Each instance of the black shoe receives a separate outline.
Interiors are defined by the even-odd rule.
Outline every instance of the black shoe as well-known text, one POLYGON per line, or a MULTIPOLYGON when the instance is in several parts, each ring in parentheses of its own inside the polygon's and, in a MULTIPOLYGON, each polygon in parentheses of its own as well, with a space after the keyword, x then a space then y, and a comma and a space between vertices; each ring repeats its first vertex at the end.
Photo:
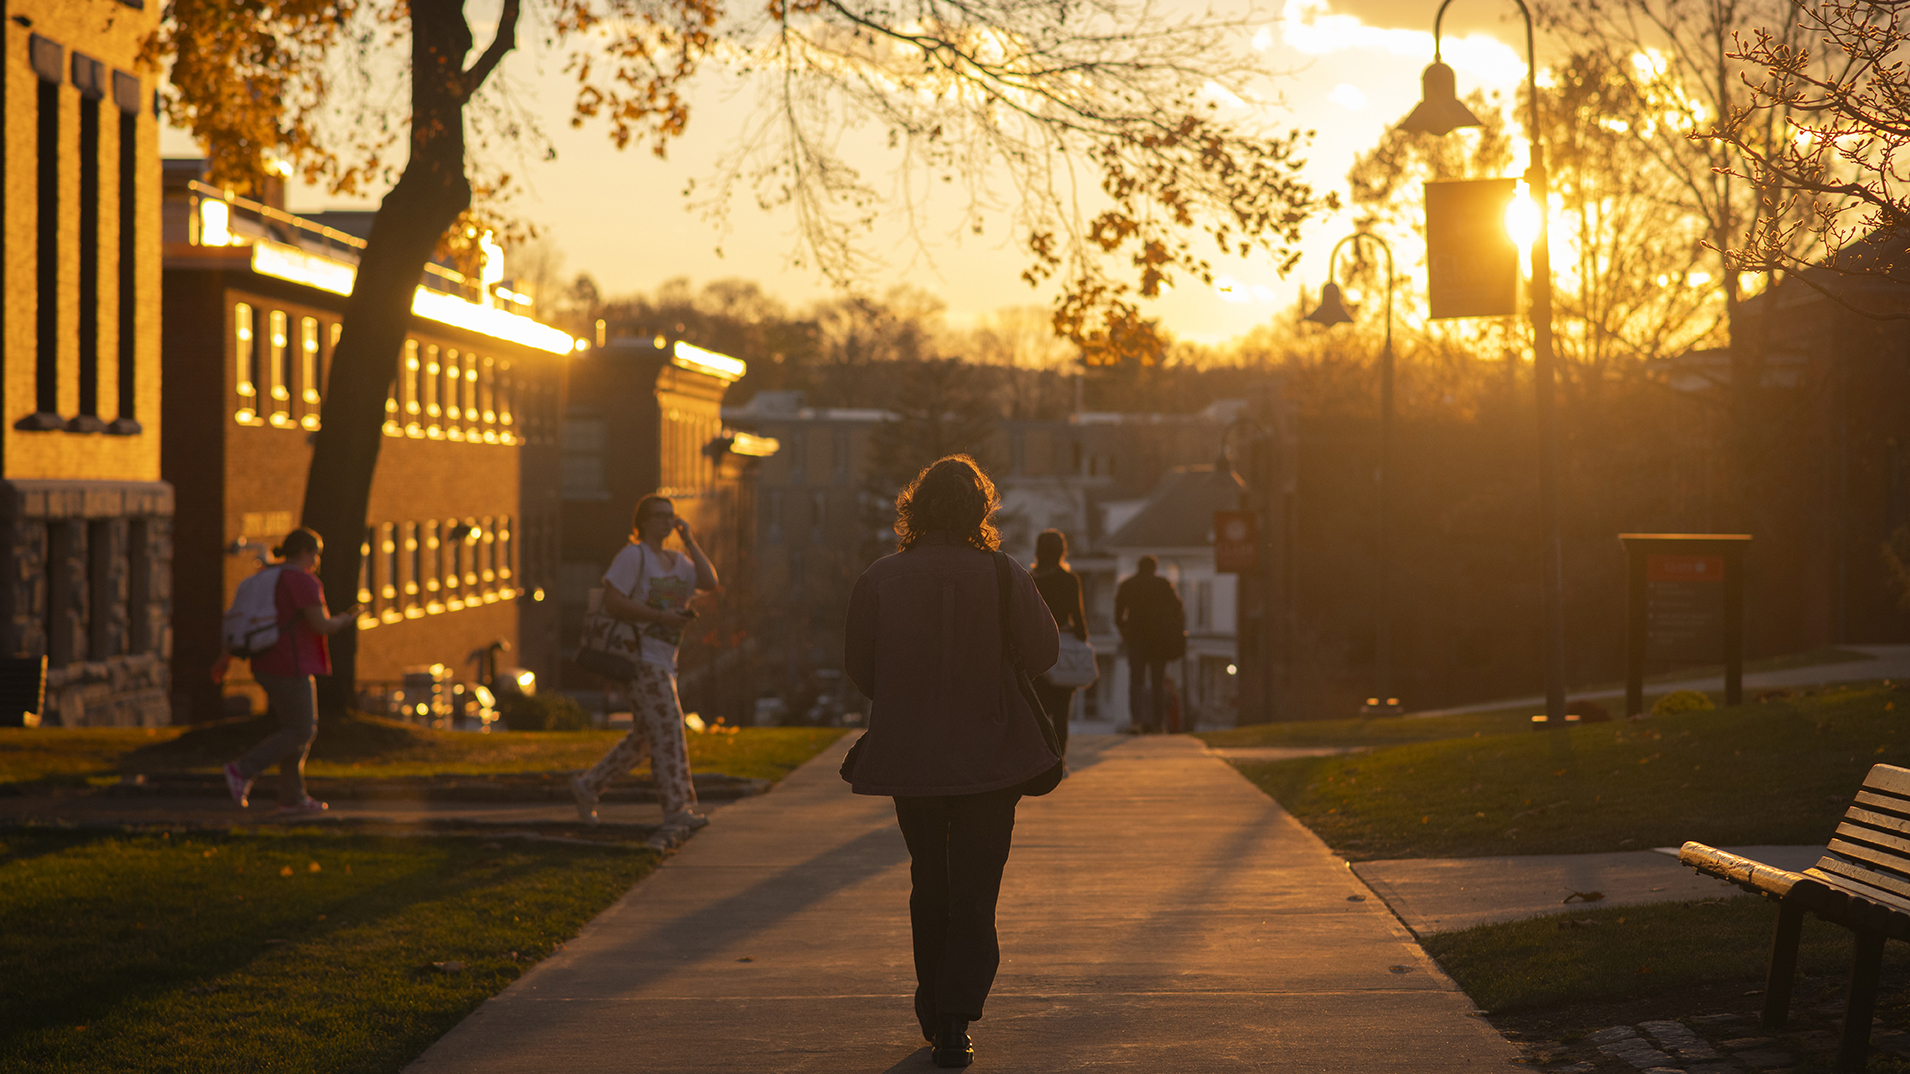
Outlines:
POLYGON ((967 1020, 956 1016, 948 1016, 943 1020, 941 1032, 933 1043, 931 1058, 937 1067, 948 1068, 966 1067, 973 1062, 974 1052, 972 1044, 967 1034, 967 1020))

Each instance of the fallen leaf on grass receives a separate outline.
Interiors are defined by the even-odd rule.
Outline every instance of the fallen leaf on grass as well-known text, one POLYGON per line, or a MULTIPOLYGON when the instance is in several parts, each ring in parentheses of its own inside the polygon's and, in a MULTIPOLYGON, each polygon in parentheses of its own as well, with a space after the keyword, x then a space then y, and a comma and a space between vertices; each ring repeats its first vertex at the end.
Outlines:
POLYGON ((313 861, 308 864, 307 869, 309 873, 316 873, 321 871, 321 865, 315 861, 313 861))
POLYGON ((289 865, 285 865, 280 871, 280 875, 283 877, 290 877, 294 875, 294 869, 289 865))

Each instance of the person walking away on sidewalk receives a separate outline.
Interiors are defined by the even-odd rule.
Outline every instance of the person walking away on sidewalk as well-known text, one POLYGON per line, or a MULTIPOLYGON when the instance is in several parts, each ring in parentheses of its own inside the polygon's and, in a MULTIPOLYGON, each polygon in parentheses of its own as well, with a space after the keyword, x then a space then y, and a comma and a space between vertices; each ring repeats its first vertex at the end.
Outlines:
POLYGON ((592 767, 572 778, 571 787, 580 817, 594 825, 600 793, 611 780, 630 771, 648 755, 665 815, 661 838, 669 844, 710 821, 699 811, 688 760, 683 718, 676 683, 676 659, 683 632, 693 621, 696 613, 689 606, 695 592, 717 589, 718 576, 685 520, 675 514, 672 500, 654 494, 643 497, 635 508, 629 543, 617 554, 603 577, 605 614, 636 624, 642 651, 628 689, 632 710, 632 730, 592 767), (681 539, 682 552, 663 547, 672 533, 681 539))
MULTIPOLYGON (((1036 585, 1058 628, 1085 643, 1088 639, 1082 588, 1079 578, 1067 564, 1067 540, 1059 529, 1047 529, 1037 535, 1035 547, 1036 561, 1031 573, 1036 585)), ((1033 680, 1035 690, 1055 729, 1064 759, 1068 742, 1069 718, 1076 687, 1056 685, 1043 676, 1033 680)))
MULTIPOLYGON (((250 661, 253 676, 262 687, 279 722, 279 729, 223 769, 232 797, 241 808, 247 807, 253 781, 275 762, 280 768, 279 815, 322 813, 328 805, 308 796, 302 770, 317 730, 315 676, 331 674, 326 637, 354 624, 361 608, 356 604, 336 616, 329 614, 317 572, 324 544, 316 531, 302 527, 291 532, 271 554, 283 560, 273 593, 280 633, 271 649, 250 661)), ((222 682, 232 657, 224 653, 212 670, 214 682, 222 682)))
POLYGON ((1053 665, 1058 652, 1058 632, 1032 576, 998 549, 1000 536, 988 518, 999 505, 993 483, 970 457, 958 454, 941 459, 918 474, 897 499, 899 550, 869 566, 853 586, 845 633, 845 670, 872 702, 868 729, 844 774, 857 794, 891 796, 911 860, 910 911, 917 982, 915 1014, 938 1067, 966 1067, 974 1057, 967 1026, 980 1018, 1000 960, 995 912, 1022 785, 1054 768, 1058 760, 1043 738, 1035 713, 1017 687, 1006 650, 1017 649, 1025 671, 1036 676, 1053 665), (1010 581, 1007 616, 1001 615, 996 556, 1010 581))
POLYGON ((1122 581, 1116 590, 1115 621, 1128 660, 1131 733, 1161 733, 1166 713, 1165 665, 1183 657, 1186 651, 1184 606, 1170 581, 1158 575, 1158 561, 1153 555, 1143 555, 1137 563, 1137 573, 1122 581))

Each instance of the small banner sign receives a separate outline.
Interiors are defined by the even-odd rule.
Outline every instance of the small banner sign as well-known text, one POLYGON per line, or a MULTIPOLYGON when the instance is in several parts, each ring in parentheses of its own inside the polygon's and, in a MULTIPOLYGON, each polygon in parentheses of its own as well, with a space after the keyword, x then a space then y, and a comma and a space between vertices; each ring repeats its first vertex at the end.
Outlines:
POLYGON ((1258 539, 1256 515, 1250 511, 1223 511, 1215 511, 1213 523, 1215 570, 1221 573, 1254 573, 1258 568, 1258 539))
POLYGON ((1425 183, 1429 316, 1434 319, 1469 317, 1511 316, 1518 314, 1517 291, 1519 278, 1518 249, 1506 229, 1506 213, 1516 191, 1516 179, 1504 179, 1425 183))

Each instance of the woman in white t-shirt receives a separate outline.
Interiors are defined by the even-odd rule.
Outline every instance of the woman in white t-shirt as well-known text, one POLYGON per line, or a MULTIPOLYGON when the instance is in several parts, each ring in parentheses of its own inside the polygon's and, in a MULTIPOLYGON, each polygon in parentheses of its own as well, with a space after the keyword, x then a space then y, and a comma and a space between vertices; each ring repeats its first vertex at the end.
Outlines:
POLYGON ((716 573, 685 521, 675 515, 672 500, 652 494, 639 501, 634 512, 630 543, 617 554, 604 576, 603 612, 636 625, 641 643, 640 659, 629 687, 633 718, 631 732, 589 769, 572 778, 571 786, 580 817, 595 824, 597 801, 605 784, 650 757, 665 817, 666 842, 709 823, 706 815, 696 812, 696 798, 690 774, 682 715, 676 688, 676 657, 682 634, 696 616, 688 606, 696 591, 711 591, 719 585, 716 573), (683 551, 670 551, 662 546, 673 532, 681 539, 683 551))

